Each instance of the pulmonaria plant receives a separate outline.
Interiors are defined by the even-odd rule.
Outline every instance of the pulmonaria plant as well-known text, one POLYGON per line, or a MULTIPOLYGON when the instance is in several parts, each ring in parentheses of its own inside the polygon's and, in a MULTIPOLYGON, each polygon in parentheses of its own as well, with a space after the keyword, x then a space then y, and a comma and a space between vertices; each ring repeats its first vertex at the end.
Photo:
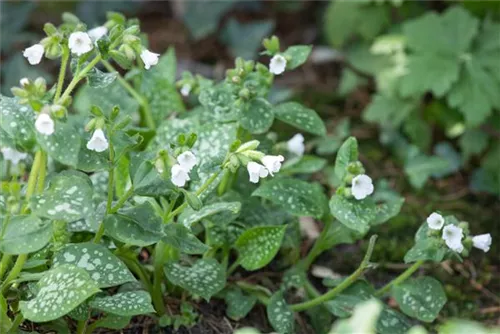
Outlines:
POLYGON ((378 301, 380 318, 376 324, 378 333, 404 332, 409 328, 408 316, 427 322, 434 320, 447 299, 439 282, 429 277, 407 279, 425 261, 461 260, 473 246, 487 251, 492 243, 489 235, 471 236, 467 225, 450 216, 432 215, 417 233, 415 245, 404 259, 416 264, 378 291, 363 278, 364 271, 375 268, 369 264, 377 236, 371 236, 365 257, 355 272, 317 292, 306 276, 318 256, 340 244, 351 244, 365 237, 372 227, 386 222, 398 214, 405 200, 393 191, 388 195, 374 185, 358 156, 358 142, 351 136, 342 144, 331 166, 336 181, 334 195, 328 200, 331 190, 314 180, 329 162, 313 155, 313 143, 328 137, 324 122, 315 111, 297 102, 271 103, 269 97, 275 75, 294 69, 306 62, 312 47, 303 45, 292 46, 281 52, 278 37, 264 40, 264 54, 271 59, 271 66, 238 58, 221 83, 187 72, 175 83, 175 54, 172 48, 161 56, 142 46, 139 22, 111 12, 105 24, 89 30, 76 16, 66 13, 60 26, 45 24, 46 37, 23 53, 30 64, 39 63, 42 56, 62 62, 57 84, 49 88, 43 78, 22 81, 20 87, 11 88, 15 97, 0 97, 3 164, 7 164, 8 175, 3 175, 1 210, 0 259, 0 331, 15 332, 18 326, 43 331, 56 327, 68 332, 89 333, 100 327, 119 330, 127 326, 133 316, 144 315, 164 327, 179 323, 192 324, 196 316, 191 303, 215 299, 225 302, 227 316, 235 320, 245 317, 258 302, 266 306, 269 323, 278 333, 294 333, 295 312, 323 312, 330 328, 334 317, 345 318, 365 299, 383 298, 390 290, 402 313, 378 301), (314 220, 324 227, 306 256, 300 259, 300 220, 314 220), (247 280, 249 273, 275 263, 286 269, 280 287, 266 288, 267 277, 247 280), (293 138, 268 133, 278 121, 298 129, 293 138), (123 78, 114 67, 114 63, 134 74, 123 78), (294 294, 297 288, 306 288, 307 294, 294 294), (30 166, 29 176, 24 175, 26 165, 30 166), (73 77, 65 78, 69 66, 73 77))

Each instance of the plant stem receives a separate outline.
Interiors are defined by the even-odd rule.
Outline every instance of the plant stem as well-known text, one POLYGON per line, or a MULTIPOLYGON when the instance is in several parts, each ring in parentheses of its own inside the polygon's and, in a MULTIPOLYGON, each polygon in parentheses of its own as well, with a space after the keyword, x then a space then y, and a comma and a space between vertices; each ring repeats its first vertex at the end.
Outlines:
POLYGON ((133 195, 134 191, 133 187, 130 187, 127 191, 117 202, 111 209, 109 213, 112 214, 117 212, 125 203, 129 198, 133 195))
POLYGON ((318 256, 324 251, 323 247, 323 243, 329 232, 329 230, 333 224, 332 219, 328 217, 322 220, 324 221, 324 227, 323 229, 305 258, 301 261, 300 265, 303 270, 307 271, 318 256))
POLYGON ((47 163, 47 155, 45 152, 41 151, 42 154, 40 166, 37 183, 36 193, 42 193, 44 189, 44 184, 46 175, 47 163))
POLYGON ((101 60, 101 55, 97 55, 93 60, 74 77, 65 90, 63 94, 55 103, 59 103, 66 100, 69 96, 80 80, 84 78, 87 73, 101 60))
POLYGON ((306 302, 291 305, 290 308, 294 311, 303 311, 321 304, 326 301, 331 300, 355 282, 364 272, 369 263, 377 237, 377 235, 373 235, 370 239, 367 251, 361 263, 357 269, 348 277, 344 281, 334 288, 326 293, 306 302))
POLYGON ((2 258, 0 262, 0 282, 2 279, 4 274, 9 266, 11 261, 12 255, 8 254, 3 254, 2 258))
MULTIPOLYGON (((114 194, 114 159, 115 157, 113 145, 110 140, 108 149, 109 151, 109 157, 108 180, 108 189, 106 209, 106 215, 111 213, 112 209, 112 205, 114 194)), ((99 243, 104 233, 104 221, 101 221, 98 231, 97 231, 93 241, 95 243, 99 243)))
POLYGON ((18 278, 17 277, 21 271, 27 259, 28 255, 29 254, 20 254, 17 258, 15 263, 10 272, 1 286, 1 293, 5 293, 5 292, 10 284, 10 282, 16 278, 18 278))
POLYGON ((383 295, 387 292, 394 286, 400 284, 410 277, 415 271, 419 269, 419 267, 423 265, 426 262, 423 260, 419 260, 393 280, 387 284, 383 287, 376 291, 375 296, 379 297, 383 295))
POLYGON ((239 260, 236 260, 229 268, 226 275, 229 277, 237 268, 240 264, 239 260))
POLYGON ((101 60, 101 62, 108 71, 117 73, 117 79, 120 84, 134 97, 141 106, 143 110, 143 116, 145 124, 153 131, 156 127, 154 119, 152 116, 148 101, 134 89, 132 85, 129 84, 109 62, 105 60, 101 60))
POLYGON ((161 284, 163 280, 163 265, 165 261, 166 247, 167 245, 160 240, 155 246, 154 270, 152 294, 153 303, 156 310, 161 317, 166 311, 164 303, 162 290, 161 288, 161 284))
POLYGON ((54 101, 58 101, 61 95, 63 85, 65 77, 67 64, 70 54, 69 49, 65 46, 63 46, 62 56, 61 61, 61 65, 59 74, 58 79, 56 91, 54 97, 54 101))
POLYGON ((85 320, 79 320, 77 326, 77 334, 82 334, 86 333, 87 321, 85 320))
POLYGON ((36 152, 33 163, 28 180, 26 191, 25 201, 26 201, 24 208, 20 211, 23 213, 27 213, 28 209, 28 202, 30 198, 34 193, 36 189, 37 182, 40 169, 42 165, 43 156, 43 152, 40 150, 36 152))
POLYGON ((6 333, 15 333, 19 332, 17 331, 20 324, 23 322, 24 318, 22 314, 23 313, 18 313, 14 319, 8 332, 6 333))

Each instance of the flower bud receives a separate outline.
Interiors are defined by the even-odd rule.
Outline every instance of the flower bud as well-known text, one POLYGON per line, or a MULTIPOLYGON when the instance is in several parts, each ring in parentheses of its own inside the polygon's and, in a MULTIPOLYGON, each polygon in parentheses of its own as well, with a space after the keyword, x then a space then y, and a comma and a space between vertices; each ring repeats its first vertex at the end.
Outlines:
POLYGON ((467 249, 471 249, 471 248, 473 245, 473 240, 471 236, 469 236, 465 238, 462 242, 463 246, 467 249))
POLYGON ((76 24, 80 23, 80 21, 78 17, 73 14, 68 12, 64 12, 62 15, 62 18, 63 22, 72 24, 76 24))
POLYGON ((365 171, 361 162, 357 161, 356 162, 352 162, 348 164, 347 170, 348 172, 355 175, 362 174, 365 172, 365 171))
POLYGON ((133 61, 136 59, 136 55, 134 50, 131 46, 127 44, 123 44, 119 49, 120 52, 124 54, 127 59, 132 62, 133 61))
POLYGON ((193 210, 198 211, 202 208, 203 204, 200 198, 195 194, 191 192, 189 192, 183 189, 181 189, 189 205, 193 210))
POLYGON ((67 113, 67 109, 63 106, 59 105, 53 105, 50 107, 50 111, 52 115, 54 115, 55 118, 61 118, 65 117, 67 113))
POLYGON ((118 106, 114 106, 111 112, 110 117, 111 121, 114 121, 118 116, 120 112, 120 108, 118 106))
POLYGON ((122 14, 118 12, 110 11, 106 14, 107 19, 110 20, 114 21, 116 23, 121 24, 125 24, 126 20, 126 17, 122 14))
POLYGON ((250 97, 250 90, 248 88, 244 88, 239 91, 239 97, 245 100, 248 100, 250 97))
POLYGON ((263 44, 264 48, 271 54, 273 55, 278 52, 279 52, 280 48, 280 46, 279 39, 275 36, 273 35, 270 39, 266 38, 265 40, 264 38, 263 44))
POLYGON ((124 30, 125 34, 136 35, 140 32, 140 28, 139 25, 133 25, 124 30))
POLYGON ((352 184, 353 178, 356 176, 350 173, 347 173, 344 178, 344 182, 347 184, 352 184))
POLYGON ((132 65, 132 63, 127 57, 125 54, 119 51, 115 50, 110 50, 109 53, 110 57, 116 62, 123 68, 125 69, 129 69, 132 65))
POLYGON ((253 150, 247 150, 243 152, 242 153, 242 154, 254 160, 260 161, 265 155, 265 154, 259 151, 253 150))
POLYGON ((85 126, 84 128, 86 132, 90 132, 94 130, 95 128, 96 122, 96 118, 92 118, 85 126))
POLYGON ((34 85, 35 89, 39 95, 41 95, 45 94, 46 90, 46 82, 44 78, 40 77, 39 77, 34 81, 34 85))
POLYGON ((11 90, 12 94, 17 97, 24 98, 28 97, 29 96, 29 92, 24 89, 17 87, 12 87, 11 90))
POLYGON ((242 144, 236 151, 237 153, 241 153, 250 150, 254 150, 259 146, 260 142, 257 140, 253 140, 242 144))
POLYGON ((123 33, 123 26, 119 25, 117 25, 113 27, 109 33, 109 37, 112 42, 115 42, 118 37, 123 33))
POLYGON ((57 33, 58 32, 56 27, 51 23, 49 22, 44 24, 44 28, 43 29, 47 36, 51 36, 57 33))
POLYGON ((125 34, 123 38, 123 43, 133 45, 133 44, 137 44, 141 42, 140 38, 134 35, 129 34, 125 34))
POLYGON ((61 56, 62 52, 62 47, 58 44, 60 43, 51 43, 46 49, 45 56, 49 59, 56 59, 61 56))

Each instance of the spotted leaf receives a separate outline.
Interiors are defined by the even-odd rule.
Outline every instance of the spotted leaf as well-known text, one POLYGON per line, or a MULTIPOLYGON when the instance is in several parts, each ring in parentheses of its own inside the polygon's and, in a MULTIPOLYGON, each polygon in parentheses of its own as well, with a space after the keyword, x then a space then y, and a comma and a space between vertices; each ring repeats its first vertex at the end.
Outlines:
POLYGON ((306 62, 312 50, 312 46, 308 45, 297 45, 287 48, 284 53, 284 56, 290 59, 287 63, 287 69, 291 70, 296 68, 306 62))
POLYGON ((120 316, 132 316, 151 313, 155 312, 155 311, 151 303, 151 297, 149 293, 145 291, 137 290, 139 291, 131 291, 119 293, 112 296, 98 297, 93 300, 89 303, 92 308, 108 313, 114 314, 120 316))
POLYGON ((296 102, 287 102, 279 105, 274 108, 274 113, 276 118, 301 130, 320 136, 326 135, 326 128, 322 120, 316 112, 296 102))
POLYGON ((13 255, 24 254, 35 252, 43 248, 50 240, 52 236, 52 224, 46 221, 45 222, 34 216, 21 215, 11 217, 3 232, 2 230, 3 235, 0 239, 0 252, 13 255))
POLYGON ((339 149, 336 157, 334 169, 334 173, 338 180, 343 180, 347 172, 347 168, 350 162, 354 162, 358 160, 358 144, 356 138, 352 137, 348 137, 350 138, 346 139, 339 149))
POLYGON ((166 276, 172 283, 181 287, 193 294, 201 296, 207 301, 214 295, 224 288, 226 282, 225 271, 222 265, 218 263, 215 259, 200 259, 194 263, 191 267, 185 267, 176 262, 169 262, 165 265, 164 270, 166 276))
POLYGON ((282 292, 276 292, 271 298, 267 307, 267 315, 268 319, 272 326, 278 333, 283 334, 290 334, 295 333, 294 328, 294 317, 293 313, 289 307, 284 299, 282 292))
POLYGON ((253 134, 261 134, 267 132, 272 125, 274 120, 271 104, 264 99, 260 98, 256 98, 251 101, 245 105, 240 116, 239 121, 242 127, 248 131, 253 134))
POLYGON ((242 292, 240 288, 231 288, 224 292, 224 298, 227 305, 226 312, 228 317, 234 320, 238 320, 244 318, 253 308, 257 301, 257 297, 253 295, 247 295, 242 292))
POLYGON ((165 225, 164 232, 165 235, 162 239, 163 242, 178 249, 182 252, 188 254, 201 254, 205 253, 209 248, 195 236, 189 229, 184 226, 176 223, 172 223, 165 225))
POLYGON ((75 308, 91 296, 100 291, 96 283, 90 277, 86 271, 80 268, 70 265, 64 265, 46 272, 36 285, 38 291, 35 298, 29 301, 21 301, 19 305, 21 312, 26 319, 36 322, 44 322, 54 320, 66 314, 75 308))
POLYGON ((179 220, 180 223, 189 228, 195 223, 201 220, 211 216, 225 211, 229 211, 231 213, 236 214, 240 212, 241 206, 241 202, 218 202, 203 206, 200 210, 196 211, 191 208, 188 208, 180 215, 179 220))
POLYGON ((86 270, 94 281, 102 288, 120 285, 127 282, 135 281, 135 278, 121 260, 120 260, 104 246, 97 244, 88 242, 88 243, 73 244, 67 245, 54 257, 53 266, 56 267, 66 264, 71 264, 86 270))
POLYGON ((37 141, 44 150, 49 156, 63 164, 75 167, 78 164, 79 154, 81 146, 81 140, 78 134, 78 132, 72 124, 63 122, 57 120, 55 123, 55 132, 51 135, 46 135, 36 132, 37 141))
POLYGON ((286 227, 282 226, 258 226, 245 231, 238 239, 235 244, 235 247, 238 251, 240 264, 247 270, 256 270, 261 268, 268 264, 275 256, 279 250, 282 242, 286 227))
MULTIPOLYGON (((2 130, 2 134, 6 137, 5 141, 10 140, 13 145, 17 144, 27 149, 32 147, 34 143, 35 133, 34 125, 36 116, 32 108, 26 105, 21 105, 16 98, 11 98, 3 96, 0 96, 0 129, 2 130)), ((5 145, 4 139, 2 139, 3 146, 5 145)))

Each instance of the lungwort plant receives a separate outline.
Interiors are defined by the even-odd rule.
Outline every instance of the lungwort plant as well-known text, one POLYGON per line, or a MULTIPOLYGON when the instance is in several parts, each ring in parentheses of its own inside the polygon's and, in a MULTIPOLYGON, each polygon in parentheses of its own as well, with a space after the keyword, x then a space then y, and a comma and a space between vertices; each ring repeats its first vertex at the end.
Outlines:
POLYGON ((0 267, 0 331, 16 333, 18 328, 90 333, 99 328, 122 329, 137 315, 149 316, 160 326, 192 326, 198 319, 193 303, 217 299, 226 302, 227 317, 237 320, 245 317, 257 303, 265 304, 270 324, 279 333, 294 333, 294 312, 309 314, 318 333, 328 331, 335 318, 349 317, 359 302, 393 295, 399 310, 383 305, 376 328, 379 333, 404 333, 415 320, 433 322, 447 299, 441 283, 430 277, 410 278, 423 263, 453 259, 460 261, 474 246, 488 252, 491 241, 490 235, 473 236, 468 224, 434 212, 416 233, 415 244, 403 260, 412 264, 405 272, 379 289, 363 278, 365 271, 375 269, 370 259, 377 237, 371 235, 366 253, 357 270, 340 280, 325 280, 322 294, 309 282, 307 274, 318 255, 340 244, 351 244, 368 236, 371 227, 385 223, 399 212, 405 200, 394 192, 376 188, 359 160, 357 140, 350 136, 339 149, 333 168, 340 185, 330 197, 328 190, 310 177, 325 166, 326 160, 307 154, 310 137, 326 137, 325 124, 315 111, 295 102, 272 104, 268 99, 275 75, 283 75, 305 63, 312 47, 300 45, 283 50, 276 37, 264 40, 264 55, 270 58, 269 65, 238 59, 221 83, 187 72, 175 83, 175 56, 172 49, 162 56, 148 50, 137 20, 128 20, 119 13, 110 13, 104 25, 90 29, 74 15, 64 14, 62 25, 45 24, 46 37, 22 53, 32 66, 48 59, 61 61, 57 83, 49 88, 44 79, 20 79, 20 86, 11 88, 15 97, 1 97, 2 188, 1 200, 0 267), (308 254, 300 259, 300 217, 312 217, 324 226, 308 254), (286 269, 281 284, 269 286, 265 277, 247 281, 248 272, 260 270, 276 258, 281 249, 283 253, 275 263, 286 269), (291 138, 283 138, 270 131, 274 123, 286 123, 298 132, 291 138), (127 70, 123 77, 114 66, 127 70), (188 112, 184 100, 192 107, 188 112))

